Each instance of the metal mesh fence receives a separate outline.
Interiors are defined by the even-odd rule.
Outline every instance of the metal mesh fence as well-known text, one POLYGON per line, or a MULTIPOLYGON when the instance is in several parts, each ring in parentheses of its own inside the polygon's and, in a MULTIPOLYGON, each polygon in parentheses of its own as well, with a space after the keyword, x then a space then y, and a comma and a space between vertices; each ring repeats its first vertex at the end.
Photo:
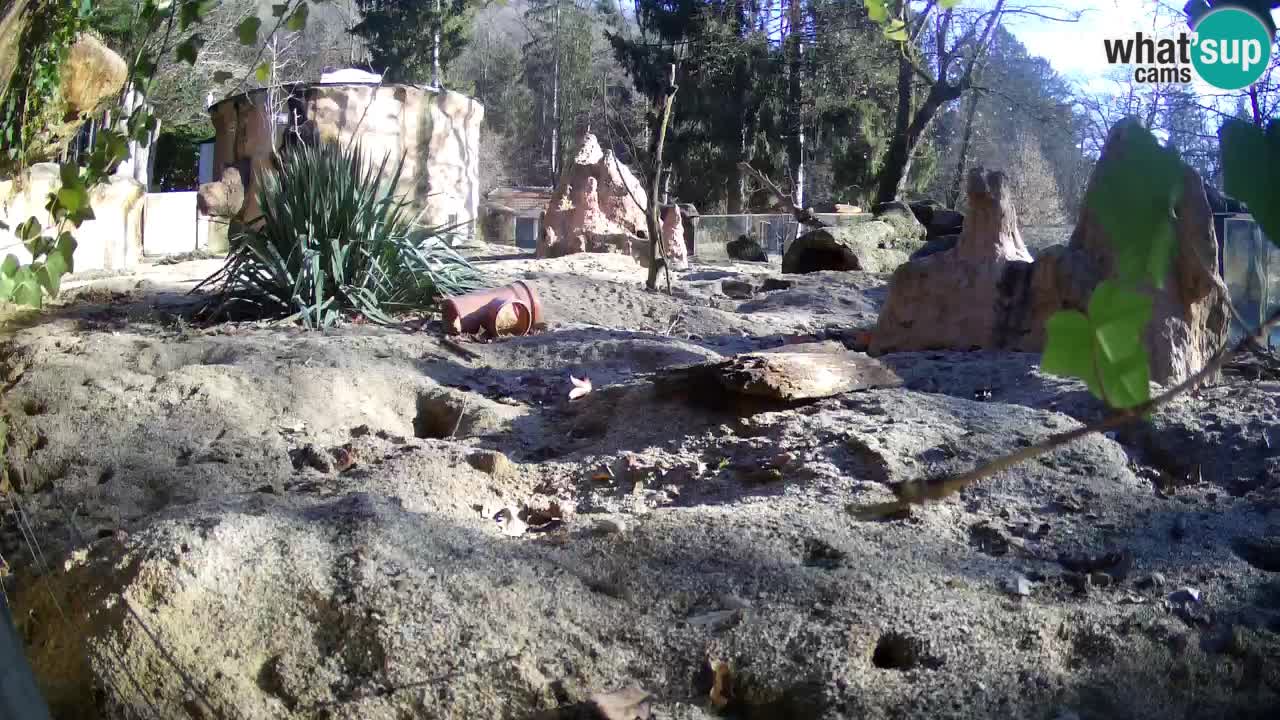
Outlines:
MULTIPOLYGON (((790 214, 739 214, 735 215, 701 215, 694 218, 694 224, 696 241, 695 256, 701 262, 717 262, 730 260, 726 248, 728 243, 744 235, 752 238, 759 242, 772 261, 780 259, 789 245, 797 236, 800 226, 790 214)), ((857 224, 873 218, 868 214, 822 214, 817 216, 828 224, 834 226, 857 224)))
MULTIPOLYGON (((1264 320, 1280 308, 1280 252, 1263 233, 1251 216, 1238 215, 1223 217, 1220 269, 1234 307, 1244 321, 1254 328, 1261 325, 1264 320)), ((1232 342, 1238 342, 1247 331, 1233 316, 1230 334, 1232 342)), ((1280 345, 1280 331, 1273 331, 1267 341, 1270 346, 1280 345)))

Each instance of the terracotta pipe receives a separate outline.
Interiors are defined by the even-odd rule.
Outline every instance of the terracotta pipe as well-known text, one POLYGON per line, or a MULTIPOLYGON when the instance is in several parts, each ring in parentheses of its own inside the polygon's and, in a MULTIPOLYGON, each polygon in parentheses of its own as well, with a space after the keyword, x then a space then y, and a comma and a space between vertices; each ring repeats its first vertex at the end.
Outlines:
MULTIPOLYGON (((504 286, 448 298, 442 303, 442 318, 446 332, 450 334, 472 334, 484 328, 497 318, 493 315, 500 310, 498 301, 507 301, 523 305, 529 321, 525 335, 542 322, 541 304, 537 294, 532 287, 522 280, 504 286)), ((509 310, 521 316, 520 307, 514 307, 509 310)))
POLYGON ((533 329, 532 314, 527 304, 518 300, 495 299, 488 307, 485 326, 492 337, 499 337, 505 335, 516 335, 521 336, 529 334, 533 329))

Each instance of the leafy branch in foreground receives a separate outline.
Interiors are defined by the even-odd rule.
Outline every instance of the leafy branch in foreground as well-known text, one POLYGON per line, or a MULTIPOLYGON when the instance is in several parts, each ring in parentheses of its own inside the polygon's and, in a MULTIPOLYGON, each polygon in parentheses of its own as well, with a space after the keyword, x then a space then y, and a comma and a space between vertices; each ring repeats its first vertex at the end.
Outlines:
POLYGON ((409 204, 394 192, 401 175, 403 160, 390 167, 386 157, 377 165, 366 162, 360 146, 325 143, 317 146, 295 145, 282 154, 273 170, 264 175, 257 195, 261 213, 232 238, 232 249, 224 266, 195 289, 218 286, 218 300, 212 316, 242 315, 300 320, 309 328, 330 327, 343 317, 357 314, 384 325, 394 323, 392 313, 427 310, 442 297, 464 293, 480 285, 480 276, 473 266, 440 238, 449 228, 419 228, 411 217, 409 204))
MULTIPOLYGON (((899 513, 911 505, 944 499, 979 481, 1096 432, 1110 431, 1142 418, 1203 383, 1239 352, 1280 326, 1279 310, 1232 348, 1224 345, 1199 372, 1154 398, 1150 397, 1148 357, 1142 345, 1142 333, 1151 316, 1151 299, 1135 289, 1143 282, 1160 287, 1177 246, 1172 241, 1173 207, 1179 196, 1170 189, 1180 182, 1181 168, 1174 151, 1162 148, 1149 133, 1136 144, 1140 149, 1117 164, 1112 176, 1099 181, 1100 192, 1091 194, 1090 207, 1115 243, 1119 278, 1101 282, 1091 297, 1087 315, 1073 310, 1060 311, 1049 318, 1042 370, 1083 380, 1093 394, 1117 411, 1097 422, 1053 436, 1032 446, 994 460, 958 476, 918 480, 896 487, 897 501, 849 510, 866 520, 899 513), (1142 211, 1124 216, 1110 209, 1139 206, 1142 211)), ((1273 122, 1265 131, 1239 120, 1229 120, 1220 131, 1227 192, 1246 201, 1267 237, 1280 246, 1280 177, 1274 161, 1280 157, 1280 124, 1273 122)))
MULTIPOLYGON (((1046 321, 1046 340, 1041 366, 1045 372, 1083 380, 1091 393, 1116 411, 1102 420, 1049 438, 1037 444, 999 458, 961 475, 908 482, 895 487, 896 501, 862 508, 851 507, 850 512, 864 519, 896 514, 915 504, 946 498, 985 478, 1097 432, 1109 431, 1145 416, 1214 376, 1234 355, 1280 324, 1280 311, 1270 317, 1233 349, 1224 345, 1200 371, 1153 399, 1150 393, 1150 359, 1142 338, 1153 313, 1153 300, 1143 289, 1162 288, 1177 248, 1174 211, 1183 190, 1182 161, 1175 150, 1164 146, 1145 128, 1126 147, 1121 161, 1101 166, 1084 202, 1114 244, 1114 275, 1095 286, 1085 312, 1069 309, 1056 312, 1046 321)), ((1245 202, 1272 243, 1280 243, 1280 127, 1274 122, 1264 131, 1240 120, 1227 119, 1219 133, 1226 192, 1245 202)), ((880 24, 891 39, 907 42, 884 0, 864 0, 872 20, 880 24)), ((1225 294, 1226 290, 1214 268, 1206 268, 1225 294)), ((956 0, 939 4, 953 8, 956 0)))

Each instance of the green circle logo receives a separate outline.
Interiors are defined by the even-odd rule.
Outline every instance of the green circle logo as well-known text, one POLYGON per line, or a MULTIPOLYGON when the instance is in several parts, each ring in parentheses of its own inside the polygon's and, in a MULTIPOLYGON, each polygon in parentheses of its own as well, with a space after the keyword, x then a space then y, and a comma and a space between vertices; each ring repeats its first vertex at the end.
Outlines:
POLYGON ((1268 67, 1271 56, 1272 38, 1267 25, 1255 14, 1239 8, 1220 8, 1205 15, 1194 28, 1192 63, 1197 72, 1204 81, 1217 88, 1230 91, 1244 89, 1256 82, 1268 67))

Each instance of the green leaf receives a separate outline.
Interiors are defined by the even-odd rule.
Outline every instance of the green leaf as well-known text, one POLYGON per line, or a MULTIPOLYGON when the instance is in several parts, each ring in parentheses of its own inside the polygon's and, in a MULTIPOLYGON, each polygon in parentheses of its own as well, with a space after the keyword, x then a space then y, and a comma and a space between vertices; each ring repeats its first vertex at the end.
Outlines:
POLYGON ((1115 363, 1100 361, 1099 368, 1107 402, 1115 409, 1128 409, 1147 402, 1150 398, 1149 358, 1144 348, 1134 355, 1115 363))
POLYGON ((75 163, 65 163, 59 166, 60 182, 63 187, 80 187, 83 185, 80 174, 80 169, 75 163))
MULTIPOLYGON (((1110 363, 1119 363, 1145 352, 1142 342, 1143 332, 1152 315, 1153 301, 1150 296, 1125 288, 1115 280, 1108 280, 1099 284, 1095 289, 1089 303, 1089 321, 1092 326, 1101 360, 1110 363)), ((1104 371, 1104 384, 1107 379, 1104 371)))
POLYGON ((244 19, 237 27, 237 33, 240 44, 248 46, 257 44, 258 34, 261 24, 261 20, 255 16, 244 19))
POLYGON ((298 6, 286 21, 286 29, 292 32, 296 32, 301 30, 305 27, 309 12, 308 5, 304 2, 298 6))
POLYGON ((21 267, 14 277, 15 286, 12 297, 15 303, 39 309, 43 302, 43 292, 35 273, 30 267, 21 267))
POLYGON ((57 297, 60 289, 60 281, 62 276, 73 271, 73 258, 76 242, 70 234, 64 232, 60 237, 58 244, 48 256, 42 266, 36 273, 37 279, 51 297, 57 297))
POLYGON ((157 69, 156 63, 149 56, 145 56, 140 57, 135 65, 135 71, 134 73, 136 77, 150 77, 154 75, 157 69))
POLYGON ((189 0, 181 6, 179 13, 179 29, 186 30, 193 24, 199 21, 199 12, 198 3, 189 0))
POLYGON ((1273 121, 1265 131, 1249 123, 1235 119, 1229 119, 1224 123, 1220 133, 1225 192, 1245 203, 1255 219, 1271 242, 1280 244, 1280 125, 1273 121))
POLYGON ((175 55, 177 60, 186 62, 191 65, 195 64, 200 50, 204 44, 204 40, 201 35, 197 33, 191 36, 178 45, 175 51, 175 55))
POLYGON ((0 265, 0 300, 8 301, 12 299, 13 293, 16 288, 15 276, 19 268, 20 264, 16 256, 9 254, 0 265))
POLYGON ((885 4, 885 0, 865 0, 865 4, 868 12, 869 18, 874 22, 878 24, 882 24, 888 20, 889 15, 885 4))
POLYGON ((212 77, 213 83, 224 83, 230 81, 234 76, 232 73, 224 70, 220 70, 215 72, 212 77))
POLYGON ((905 22, 899 19, 892 19, 885 28, 884 32, 887 38, 896 42, 905 42, 908 38, 907 28, 905 22))
POLYGON ((89 200, 87 192, 83 188, 71 187, 63 187, 58 191, 57 196, 58 205, 69 215, 73 215, 89 205, 89 200))
POLYGON ((41 236, 42 230, 42 225, 36 217, 32 216, 16 228, 16 233, 17 237, 25 242, 33 240, 41 236))
POLYGON ((1065 377, 1073 377, 1083 380, 1095 395, 1099 395, 1101 387, 1093 359, 1093 331, 1088 318, 1078 311, 1066 310, 1054 313, 1046 322, 1046 342, 1041 361, 1041 367, 1044 372, 1065 377))
POLYGON ((960 0, 939 0, 939 6, 943 9, 951 9, 960 4, 960 0))
POLYGON ((269 81, 271 73, 271 66, 269 62, 264 62, 258 66, 255 71, 255 76, 259 83, 265 84, 269 81))
POLYGON ((1086 198, 1087 206, 1114 244, 1116 272, 1120 279, 1134 285, 1149 282, 1158 288, 1163 286, 1176 246, 1174 231, 1174 207, 1180 198, 1183 187, 1183 167, 1176 152, 1162 146, 1147 128, 1137 127, 1129 135, 1130 141, 1119 147, 1120 157, 1109 158, 1098 166, 1097 174, 1086 198))

